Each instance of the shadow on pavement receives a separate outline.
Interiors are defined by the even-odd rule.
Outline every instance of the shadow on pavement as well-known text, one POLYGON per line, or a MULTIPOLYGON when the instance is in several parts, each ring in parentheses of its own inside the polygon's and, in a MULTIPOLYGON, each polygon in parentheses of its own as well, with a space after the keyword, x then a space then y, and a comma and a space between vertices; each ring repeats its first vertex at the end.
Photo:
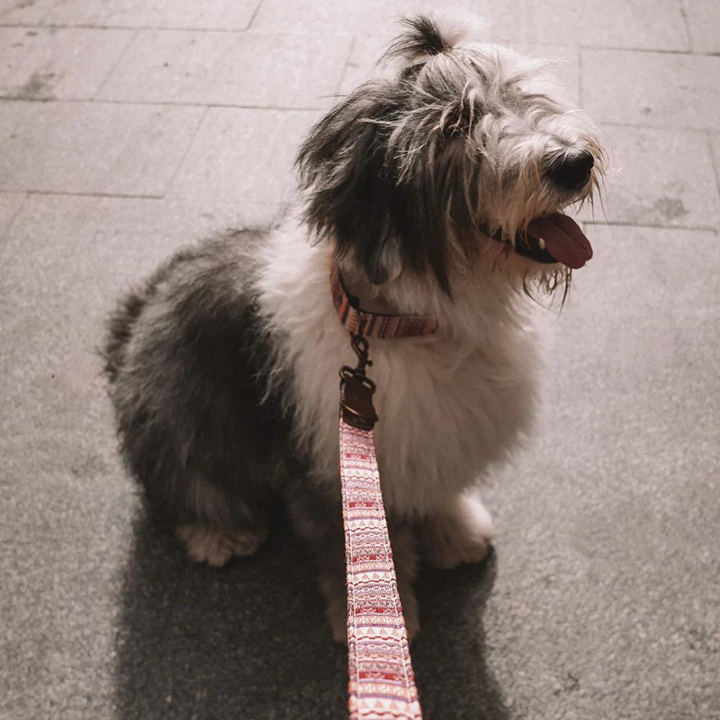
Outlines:
MULTIPOLYGON (((154 529, 143 515, 136 523, 134 548, 127 565, 117 639, 116 684, 119 720, 306 720, 344 720, 346 716, 346 650, 334 644, 324 621, 322 600, 316 587, 312 561, 299 542, 287 534, 277 533, 254 558, 236 560, 220 571, 189 563, 176 541, 154 529)), ((419 586, 423 616, 422 633, 413 647, 413 657, 426 720, 506 720, 500 693, 485 665, 481 615, 495 578, 495 559, 493 555, 484 565, 451 572, 423 571, 419 586)))

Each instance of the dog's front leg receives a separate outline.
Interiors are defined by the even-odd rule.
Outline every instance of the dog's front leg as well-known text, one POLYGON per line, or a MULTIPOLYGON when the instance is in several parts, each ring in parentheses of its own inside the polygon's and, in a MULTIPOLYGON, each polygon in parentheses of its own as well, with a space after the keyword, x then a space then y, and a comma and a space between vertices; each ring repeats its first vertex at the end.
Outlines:
MULTIPOLYGON (((319 571, 319 585, 326 602, 326 612, 334 640, 338 642, 347 643, 347 605, 346 572, 344 538, 340 503, 304 494, 293 499, 290 505, 290 513, 295 531, 307 542, 315 556, 319 571)), ((417 574, 418 560, 415 528, 407 524, 390 521, 388 524, 398 587, 410 641, 419 632, 419 618, 418 605, 413 586, 417 574)))
POLYGON ((491 545, 494 533, 492 518, 480 500, 476 491, 472 490, 457 495, 452 501, 425 520, 421 532, 423 544, 429 563, 437 569, 448 569, 464 564, 471 564, 479 562, 485 558, 491 545))
MULTIPOLYGON (((419 610, 414 588, 414 582, 417 576, 418 558, 414 528, 406 525, 395 525, 391 523, 389 531, 398 588, 409 641, 412 641, 419 631, 419 610)), ((337 554, 331 557, 326 553, 321 563, 320 585, 327 602, 327 613, 334 639, 338 642, 347 642, 347 597, 345 575, 344 548, 343 555, 337 554)))

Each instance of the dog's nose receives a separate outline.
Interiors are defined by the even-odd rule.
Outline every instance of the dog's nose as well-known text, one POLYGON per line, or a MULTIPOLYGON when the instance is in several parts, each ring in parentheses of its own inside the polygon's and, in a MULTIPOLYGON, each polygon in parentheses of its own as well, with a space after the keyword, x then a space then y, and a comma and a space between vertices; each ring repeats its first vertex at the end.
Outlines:
POLYGON ((558 186, 566 190, 578 190, 586 184, 590 176, 591 170, 594 164, 594 159, 591 153, 583 150, 579 153, 571 153, 563 155, 554 161, 548 168, 547 172, 550 179, 558 186))

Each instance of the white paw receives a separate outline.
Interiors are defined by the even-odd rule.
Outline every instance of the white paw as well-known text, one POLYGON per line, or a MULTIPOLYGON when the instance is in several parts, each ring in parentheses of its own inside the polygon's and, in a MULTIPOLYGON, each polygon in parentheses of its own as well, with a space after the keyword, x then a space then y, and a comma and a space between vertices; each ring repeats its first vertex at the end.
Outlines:
POLYGON ((437 569, 449 569, 462 564, 471 564, 479 562, 485 558, 492 543, 494 533, 492 517, 475 493, 468 492, 459 495, 451 506, 442 512, 430 518, 426 523, 424 539, 430 564, 437 569))
POLYGON ((221 567, 235 556, 248 556, 254 553, 267 536, 264 531, 223 529, 196 524, 185 524, 176 529, 176 535, 184 544, 191 559, 196 562, 206 562, 213 567, 221 567))

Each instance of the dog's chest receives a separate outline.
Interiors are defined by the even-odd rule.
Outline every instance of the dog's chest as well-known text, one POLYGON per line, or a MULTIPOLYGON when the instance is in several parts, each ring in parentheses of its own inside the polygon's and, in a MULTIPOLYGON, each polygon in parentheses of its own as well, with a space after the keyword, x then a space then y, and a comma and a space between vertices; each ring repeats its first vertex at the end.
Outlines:
MULTIPOLYGON (((441 506, 455 494, 480 478, 490 464, 503 459, 513 446, 519 433, 528 427, 532 402, 532 386, 530 378, 478 350, 462 358, 444 355, 448 350, 442 342, 424 345, 416 339, 371 342, 372 367, 369 371, 377 386, 375 405, 380 418, 374 432, 382 485, 388 509, 402 514, 423 515, 441 506)), ((352 359, 347 336, 343 334, 341 343, 330 340, 317 334, 313 350, 306 359, 298 359, 296 397, 304 411, 299 414, 300 422, 308 423, 302 435, 312 448, 318 474, 325 482, 337 482, 338 464, 338 372, 340 365, 352 359)))
MULTIPOLYGON (((367 371, 378 387, 374 401, 380 420, 374 431, 382 486, 388 511, 404 515, 424 515, 440 507, 457 493, 480 478, 490 464, 505 458, 521 432, 527 429, 532 412, 534 351, 526 335, 499 331, 479 345, 444 338, 441 332, 433 337, 370 341, 370 355, 373 365, 367 371)), ((291 374, 296 439, 312 459, 315 479, 339 487, 339 444, 338 439, 339 367, 356 364, 348 332, 341 326, 331 301, 326 264, 308 263, 302 276, 291 282, 295 269, 283 265, 269 269, 263 283, 263 305, 279 347, 277 370, 291 374)))

